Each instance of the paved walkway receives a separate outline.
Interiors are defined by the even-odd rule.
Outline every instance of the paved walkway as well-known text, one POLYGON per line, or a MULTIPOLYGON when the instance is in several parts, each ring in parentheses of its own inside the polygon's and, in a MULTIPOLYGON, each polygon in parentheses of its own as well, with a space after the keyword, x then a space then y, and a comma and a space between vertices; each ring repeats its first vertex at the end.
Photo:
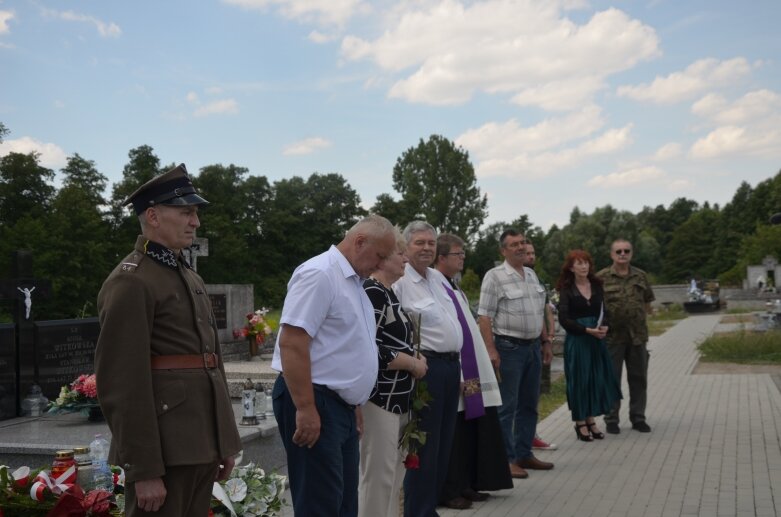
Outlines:
MULTIPOLYGON (((621 435, 607 435, 605 440, 586 443, 576 441, 569 411, 565 404, 540 423, 538 430, 545 439, 559 445, 558 451, 536 452, 540 458, 554 462, 555 470, 546 472, 531 471, 528 480, 514 480, 515 489, 496 492, 484 503, 475 503, 471 510, 438 509, 441 517, 532 517, 539 516, 574 517, 781 516, 781 395, 770 374, 691 375, 698 358, 695 344, 717 329, 724 330, 729 326, 719 325, 720 315, 699 315, 687 318, 650 342, 648 422, 654 430, 648 435, 631 430, 625 400, 621 414, 621 435)), ((282 515, 293 516, 289 506, 282 515)), ((628 393, 625 377, 622 392, 628 393)))
MULTIPOLYGON (((582 517, 597 516, 773 516, 781 514, 781 394, 769 374, 717 375, 691 375, 698 358, 695 344, 718 326, 719 315, 702 315, 687 318, 659 337, 652 338, 647 417, 653 433, 644 434, 631 430, 625 403, 621 409, 622 431, 620 435, 607 435, 605 440, 586 443, 576 441, 566 404, 538 425, 541 436, 560 445, 557 451, 538 453, 540 458, 555 462, 555 471, 530 473, 530 479, 515 481, 515 489, 495 493, 487 502, 475 504, 470 511, 441 510, 441 517, 564 516, 582 517)), ((628 394, 625 378, 623 392, 628 394)))

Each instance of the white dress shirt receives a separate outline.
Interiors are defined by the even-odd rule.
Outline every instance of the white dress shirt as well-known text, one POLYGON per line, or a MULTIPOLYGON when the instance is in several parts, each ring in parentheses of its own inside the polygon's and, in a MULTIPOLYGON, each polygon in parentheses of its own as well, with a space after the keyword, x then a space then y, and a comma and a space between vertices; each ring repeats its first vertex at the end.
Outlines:
POLYGON ((378 361, 375 342, 376 332, 373 308, 362 286, 362 280, 339 250, 334 245, 328 251, 310 259, 298 267, 293 274, 289 283, 280 321, 280 329, 271 365, 276 371, 283 371, 279 347, 279 339, 284 331, 283 324, 303 328, 312 339, 310 346, 311 374, 313 383, 327 386, 349 404, 360 405, 368 400, 377 379, 378 361))
POLYGON ((427 268, 425 279, 408 263, 405 267, 405 275, 393 285, 393 289, 400 301, 402 307, 410 316, 417 327, 420 316, 421 326, 421 349, 441 353, 460 352, 463 341, 463 334, 453 302, 447 293, 443 284, 449 285, 448 280, 438 271, 431 268, 427 268))

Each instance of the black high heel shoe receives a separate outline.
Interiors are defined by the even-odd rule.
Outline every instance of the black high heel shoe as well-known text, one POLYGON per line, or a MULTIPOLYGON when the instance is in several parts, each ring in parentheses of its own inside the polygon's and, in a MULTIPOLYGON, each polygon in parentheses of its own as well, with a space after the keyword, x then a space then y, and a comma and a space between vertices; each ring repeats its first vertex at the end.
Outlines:
POLYGON ((605 438, 605 434, 602 432, 596 432, 591 428, 596 426, 595 422, 588 423, 584 424, 588 427, 589 432, 591 436, 595 439, 601 440, 605 438))
POLYGON ((589 434, 584 435, 579 432, 579 428, 584 428, 588 429, 589 425, 585 423, 583 424, 579 424, 575 423, 574 427, 578 440, 586 442, 591 442, 595 439, 589 434))

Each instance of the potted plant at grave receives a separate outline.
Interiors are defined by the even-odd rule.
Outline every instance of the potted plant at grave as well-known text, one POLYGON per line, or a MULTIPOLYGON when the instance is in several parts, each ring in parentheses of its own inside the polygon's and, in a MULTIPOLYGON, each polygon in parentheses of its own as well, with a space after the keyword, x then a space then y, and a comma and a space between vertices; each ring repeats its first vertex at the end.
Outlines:
POLYGON ((89 420, 94 421, 103 421, 103 416, 98 402, 96 382, 94 374, 81 374, 72 382, 68 385, 62 386, 58 398, 49 404, 48 413, 55 414, 73 412, 80 412, 89 416, 89 420))
POLYGON ((246 315, 247 323, 240 329, 234 330, 233 334, 235 338, 245 337, 248 341, 250 357, 257 355, 259 347, 263 345, 271 334, 274 332, 277 323, 266 317, 270 309, 262 308, 246 315))

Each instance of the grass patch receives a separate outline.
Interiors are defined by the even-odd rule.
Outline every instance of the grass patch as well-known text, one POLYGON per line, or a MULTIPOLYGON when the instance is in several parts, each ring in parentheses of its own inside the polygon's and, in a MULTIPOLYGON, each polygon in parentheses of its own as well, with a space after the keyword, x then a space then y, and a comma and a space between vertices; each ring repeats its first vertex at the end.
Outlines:
POLYGON ((665 308, 656 311, 648 317, 648 321, 665 321, 678 320, 686 318, 687 314, 681 304, 672 304, 665 308))
POLYGON ((560 377, 551 383, 549 392, 540 395, 538 407, 538 420, 544 419, 563 404, 566 403, 566 383, 564 375, 561 375, 560 377))
POLYGON ((682 305, 678 304, 674 304, 662 309, 654 312, 654 314, 648 316, 647 323, 650 336, 658 336, 662 334, 679 321, 686 318, 688 315, 684 310, 682 305))
POLYGON ((680 320, 665 320, 661 321, 648 321, 648 326, 649 336, 658 336, 662 334, 677 323, 680 320))
POLYGON ((701 356, 700 360, 706 362, 727 362, 743 364, 781 364, 781 331, 751 332, 742 329, 741 331, 712 335, 698 345, 701 356))
POLYGON ((745 307, 741 308, 742 307, 734 307, 727 310, 727 314, 744 314, 751 313, 756 311, 756 309, 753 309, 745 307))
POLYGON ((723 324, 734 323, 752 323, 756 321, 756 316, 752 313, 732 313, 722 317, 719 322, 723 324))

